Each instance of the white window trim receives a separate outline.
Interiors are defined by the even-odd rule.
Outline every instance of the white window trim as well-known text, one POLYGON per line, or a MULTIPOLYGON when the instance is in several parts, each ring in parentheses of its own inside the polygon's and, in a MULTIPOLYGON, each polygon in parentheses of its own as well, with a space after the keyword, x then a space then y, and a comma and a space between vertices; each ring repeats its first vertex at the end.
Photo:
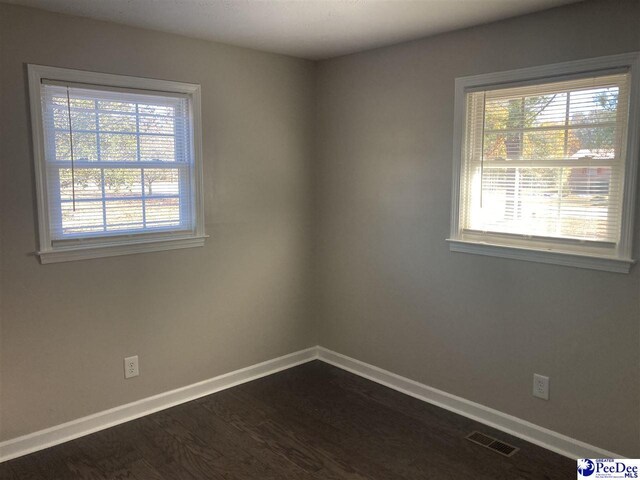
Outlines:
POLYGON ((630 53, 487 74, 457 78, 455 82, 455 93, 452 202, 450 236, 447 240, 451 251, 484 255, 623 273, 628 273, 635 261, 632 257, 632 245, 634 233, 633 225, 636 203, 636 183, 640 145, 640 53, 630 53), (616 68, 629 68, 631 73, 629 113, 629 125, 627 143, 627 158, 625 164, 625 179, 623 193, 623 207, 620 242, 616 252, 611 255, 579 253, 535 246, 522 246, 495 244, 484 241, 473 241, 463 238, 460 226, 460 216, 462 156, 462 146, 465 128, 465 95, 468 90, 531 80, 546 80, 555 77, 614 69, 616 68))
POLYGON ((156 251, 203 246, 205 240, 203 194, 201 110, 201 85, 171 81, 93 72, 29 64, 28 71, 37 200, 39 239, 39 249, 36 253, 43 264, 156 251), (42 79, 55 80, 64 82, 184 94, 189 97, 192 124, 194 161, 194 186, 195 230, 187 234, 173 233, 143 233, 110 238, 104 237, 97 241, 83 242, 69 246, 53 246, 49 230, 49 212, 47 188, 42 107, 40 99, 42 79))

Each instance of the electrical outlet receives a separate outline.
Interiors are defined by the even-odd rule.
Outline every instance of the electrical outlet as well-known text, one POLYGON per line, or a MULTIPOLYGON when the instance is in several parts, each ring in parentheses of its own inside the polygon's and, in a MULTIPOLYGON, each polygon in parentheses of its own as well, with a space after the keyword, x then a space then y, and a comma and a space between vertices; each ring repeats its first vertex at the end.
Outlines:
POLYGON ((549 377, 543 376, 538 374, 534 374, 533 385, 533 396, 539 398, 546 400, 549 400, 549 377))
POLYGON ((125 378, 129 378, 138 376, 139 374, 138 356, 132 356, 124 358, 124 364, 125 378))

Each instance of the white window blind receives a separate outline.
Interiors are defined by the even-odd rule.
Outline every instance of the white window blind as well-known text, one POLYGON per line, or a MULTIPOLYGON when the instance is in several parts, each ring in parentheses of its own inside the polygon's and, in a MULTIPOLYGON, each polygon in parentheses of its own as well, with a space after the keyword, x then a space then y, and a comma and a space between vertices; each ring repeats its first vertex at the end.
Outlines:
POLYGON ((462 149, 462 168, 460 198, 460 233, 486 239, 490 235, 579 245, 615 248, 620 239, 629 112, 630 73, 620 72, 542 83, 529 83, 518 86, 474 89, 465 94, 465 132, 462 149))
POLYGON ((49 226, 52 244, 87 240, 92 238, 160 232, 193 231, 195 227, 194 186, 194 161, 190 105, 188 95, 69 84, 43 80, 40 88, 49 226))

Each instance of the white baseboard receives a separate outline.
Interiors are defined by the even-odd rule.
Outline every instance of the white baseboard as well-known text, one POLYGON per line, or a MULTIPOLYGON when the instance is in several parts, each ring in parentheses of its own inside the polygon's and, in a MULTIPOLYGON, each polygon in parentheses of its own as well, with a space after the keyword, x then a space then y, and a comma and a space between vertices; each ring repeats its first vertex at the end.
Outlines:
POLYGON ((177 405, 308 362, 317 359, 408 395, 474 420, 570 458, 622 458, 624 457, 490 408, 420 383, 322 347, 313 347, 244 368, 203 381, 110 409, 0 443, 0 463, 21 456, 59 444, 177 405))
POLYGON ((84 417, 62 424, 12 439, 0 443, 0 463, 21 456, 59 444, 180 404, 253 380, 317 359, 317 347, 312 347, 307 349, 276 358, 190 385, 166 392, 84 417))
POLYGON ((358 360, 346 356, 322 347, 318 347, 318 359, 332 365, 426 402, 471 419, 570 458, 624 458, 623 456, 569 437, 510 415, 417 382, 358 360))

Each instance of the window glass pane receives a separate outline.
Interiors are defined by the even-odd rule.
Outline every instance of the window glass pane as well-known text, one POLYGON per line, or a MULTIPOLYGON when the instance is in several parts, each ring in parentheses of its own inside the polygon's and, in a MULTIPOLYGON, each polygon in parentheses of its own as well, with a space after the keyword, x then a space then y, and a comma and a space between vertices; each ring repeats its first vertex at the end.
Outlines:
POLYGON ((65 233, 88 233, 103 230, 103 215, 106 216, 106 230, 149 229, 180 225, 180 172, 176 169, 112 169, 86 168, 76 169, 74 174, 75 184, 75 211, 73 211, 73 194, 71 168, 61 168, 59 172, 60 198, 62 205, 62 228, 65 233), (144 171, 145 199, 143 198, 142 181, 144 171), (143 201, 146 208, 146 222, 143 213, 143 201), (102 198, 106 207, 104 212, 102 198), (97 200, 91 202, 85 200, 97 200))
POLYGON ((174 116, 176 112, 174 107, 165 105, 157 104, 152 104, 138 103, 139 113, 144 114, 150 114, 164 116, 174 116))
POLYGON ((485 108, 486 113, 485 120, 485 128, 488 130, 501 130, 509 128, 518 128, 522 127, 522 117, 523 103, 521 98, 511 99, 487 100, 485 108))
POLYGON ((136 104, 127 102, 110 101, 98 100, 98 108, 101 110, 115 112, 123 112, 136 113, 136 104))
POLYGON ((178 195, 180 189, 179 178, 179 174, 178 170, 172 169, 154 169, 146 168, 144 171, 144 176, 145 190, 147 195, 178 195))
POLYGON ((106 210, 107 230, 111 231, 118 230, 130 230, 143 228, 143 216, 142 199, 135 200, 110 200, 106 201, 106 210))
POLYGON ((107 198, 121 198, 135 196, 137 197, 142 195, 141 181, 141 169, 104 169, 105 194, 107 198))
POLYGON ((530 235, 549 237, 555 236, 596 240, 611 239, 615 236, 609 217, 618 213, 618 207, 609 204, 609 197, 612 175, 611 168, 497 168, 486 170, 483 175, 483 191, 482 206, 478 203, 473 212, 470 228, 483 231, 488 228, 492 231, 517 234, 525 232, 530 235))
POLYGON ((595 158, 615 158, 616 136, 617 134, 615 125, 610 127, 584 128, 580 128, 569 131, 569 155, 574 157, 582 157, 591 156, 595 158))
POLYGON ((541 131, 528 131, 523 133, 523 144, 522 159, 552 159, 565 157, 565 140, 566 130, 543 130, 541 131))
POLYGON ((84 109, 73 108, 69 111, 65 101, 65 105, 56 106, 53 110, 54 120, 54 125, 56 129, 62 130, 68 133, 69 125, 69 116, 70 114, 72 126, 74 130, 91 130, 95 131, 95 112, 84 109))
POLYGON ((529 128, 542 127, 560 126, 565 124, 567 97, 567 93, 557 93, 545 95, 527 97, 525 103, 525 117, 524 126, 529 128))
POLYGON ((137 154, 138 150, 137 143, 137 136, 134 134, 113 134, 101 133, 100 138, 101 160, 114 162, 121 161, 138 161, 137 154))
MULTIPOLYGON (((79 98, 73 95, 70 95, 69 104, 72 109, 93 109, 95 104, 94 99, 83 98, 79 98)), ((63 105, 67 106, 66 98, 63 97, 63 105)))
POLYGON ((126 114, 104 113, 99 114, 99 125, 101 130, 119 132, 127 132, 136 133, 136 116, 126 114))
POLYGON ((139 119, 139 127, 141 133, 165 134, 174 135, 174 118, 170 117, 152 116, 141 115, 139 119))
POLYGON ((600 88, 577 91, 571 93, 569 116, 569 122, 572 124, 592 124, 610 122, 616 122, 619 90, 618 86, 609 88, 600 88))
POLYGON ((64 201, 69 201, 73 200, 74 193, 76 199, 100 199, 102 196, 102 177, 100 169, 88 168, 74 169, 73 182, 72 181, 72 172, 70 168, 63 168, 59 170, 60 194, 60 199, 64 201))
POLYGON ((87 234, 101 232, 104 230, 103 215, 103 207, 101 201, 75 201, 75 211, 72 201, 65 201, 61 203, 62 225, 62 233, 66 235, 75 234, 87 234))
POLYGON ((565 125, 567 93, 562 93, 544 95, 524 96, 519 98, 489 99, 486 103, 486 121, 485 129, 490 130, 516 129, 555 126, 565 125))
MULTIPOLYGON (((75 161, 97 161, 96 133, 83 133, 73 132, 73 152, 75 161)), ((55 159, 59 161, 71 161, 71 144, 69 132, 61 132, 59 131, 55 133, 55 159)))
POLYGON ((180 226, 180 214, 179 199, 175 198, 155 198, 146 200, 146 215, 147 223, 151 226, 159 227, 176 226, 180 226))
POLYGON ((518 132, 516 133, 491 133, 485 134, 484 145, 484 159, 489 160, 512 160, 520 158, 522 153, 522 134, 518 132))
POLYGON ((141 160, 146 161, 175 161, 175 141, 173 136, 144 135, 140 135, 140 152, 141 160))

